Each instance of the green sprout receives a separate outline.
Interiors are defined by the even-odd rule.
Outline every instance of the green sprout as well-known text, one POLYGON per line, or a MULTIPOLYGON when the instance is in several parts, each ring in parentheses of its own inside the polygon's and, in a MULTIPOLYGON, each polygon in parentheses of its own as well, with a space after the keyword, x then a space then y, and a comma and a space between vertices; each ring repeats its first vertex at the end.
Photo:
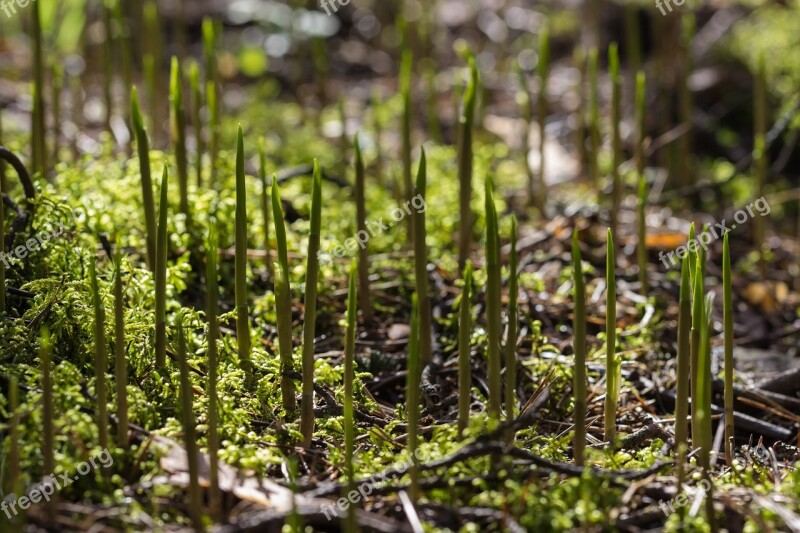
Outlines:
POLYGON ((104 449, 108 448, 108 423, 106 377, 105 372, 107 365, 107 351, 105 331, 105 309, 99 287, 94 256, 89 260, 89 274, 93 299, 94 319, 94 355, 95 391, 97 407, 96 412, 96 420, 98 428, 99 444, 104 449))
POLYGON ((458 388, 459 392, 458 425, 458 433, 460 440, 469 422, 471 399, 471 380, 470 340, 472 315, 472 291, 473 281, 471 261, 467 260, 463 273, 463 286, 460 303, 458 331, 459 338, 458 343, 458 388))
POLYGON ((470 53, 467 57, 470 73, 470 79, 463 97, 462 109, 459 119, 458 154, 459 208, 460 213, 459 224, 459 268, 463 269, 470 254, 472 239, 472 226, 473 214, 471 209, 473 168, 473 136, 476 101, 480 81, 479 74, 474 57, 470 53))
POLYGON ((167 230, 168 208, 168 168, 165 164, 162 176, 161 187, 161 194, 159 208, 159 219, 157 231, 155 271, 155 356, 156 368, 161 369, 166 368, 166 305, 167 283, 167 259, 168 235, 167 230))
MULTIPOLYGON (((418 315, 420 330, 420 351, 423 364, 428 365, 433 361, 432 344, 432 322, 427 269, 428 258, 425 210, 417 209, 413 214, 415 274, 415 281, 418 305, 418 315)), ((425 151, 422 147, 414 192, 415 196, 425 200, 427 185, 427 167, 425 151)))
POLYGON ((189 212, 188 189, 188 167, 186 147, 186 132, 185 117, 183 107, 181 66, 177 57, 173 57, 171 63, 170 95, 171 111, 171 125, 172 141, 174 146, 178 177, 178 183, 180 198, 179 208, 181 213, 188 216, 189 212))
POLYGON ((619 60, 617 43, 611 43, 608 50, 608 57, 612 91, 611 104, 612 150, 612 204, 610 214, 612 231, 616 232, 618 225, 619 210, 622 199, 622 186, 620 172, 621 159, 622 155, 621 150, 620 124, 621 118, 621 83, 619 71, 619 60))
POLYGON ((199 459, 193 407, 193 389, 190 382, 186 341, 185 336, 184 314, 182 310, 178 317, 178 345, 177 354, 179 363, 181 408, 182 412, 181 418, 184 435, 184 444, 186 449, 189 478, 189 515, 195 530, 203 531, 202 512, 202 496, 199 483, 199 459))
POLYGON ((500 353, 501 331, 501 308, 498 222, 496 208, 494 204, 493 189, 491 178, 487 176, 485 183, 486 243, 487 304, 488 326, 487 338, 488 346, 487 352, 488 362, 489 414, 491 419, 499 422, 501 406, 501 358, 500 353))
POLYGON ((322 200, 321 191, 322 185, 321 168, 315 159, 313 168, 312 204, 311 213, 310 230, 308 242, 304 308, 305 312, 303 328, 301 416, 301 429, 304 447, 310 447, 314 428, 314 349, 315 329, 317 310, 317 290, 319 271, 319 258, 321 226, 321 208, 322 200))
POLYGON ((734 426, 734 405, 733 382, 734 362, 733 358, 734 332, 731 267, 731 263, 728 233, 724 233, 723 242, 723 318, 724 326, 724 419, 725 435, 724 448, 727 465, 731 466, 733 460, 732 448, 734 444, 735 431, 734 426))
POLYGON ((598 73, 598 49, 593 47, 589 50, 588 59, 588 67, 590 99, 589 120, 589 130, 590 152, 589 162, 590 174, 590 182, 596 187, 599 183, 599 154, 601 146, 600 131, 599 106, 598 73))
POLYGON ((572 251, 574 294, 573 342, 575 362, 573 380, 574 404, 574 438, 573 449, 574 459, 577 465, 583 466, 585 459, 586 431, 585 425, 587 389, 586 376, 586 322, 585 289, 583 276, 582 261, 577 229, 573 232, 572 251))
POLYGON ((195 62, 191 62, 189 73, 192 104, 192 124, 194 128, 196 147, 196 176, 198 189, 202 188, 203 184, 202 165, 204 149, 203 129, 201 113, 203 102, 203 97, 201 89, 199 65, 195 62))
MULTIPOLYGON (((516 217, 512 216, 511 220, 509 278, 508 291, 509 302, 508 307, 508 325, 505 349, 506 384, 505 393, 505 403, 506 417, 509 422, 515 418, 517 390, 517 380, 516 376, 517 366, 517 334, 519 317, 518 316, 518 261, 517 246, 518 230, 516 217)), ((506 435, 509 441, 513 440, 513 432, 506 435)))
POLYGON ((150 149, 149 140, 143 122, 139 104, 137 90, 135 86, 131 88, 131 113, 140 169, 142 193, 142 202, 144 207, 146 239, 147 263, 152 272, 155 267, 156 245, 156 220, 151 172, 150 158, 149 153, 150 149))
MULTIPOLYGON (((411 117, 412 113, 411 104, 412 63, 413 59, 410 48, 404 48, 402 53, 399 82, 400 92, 402 96, 403 106, 401 125, 401 154, 403 174, 403 182, 404 200, 410 202, 412 196, 413 182, 412 184, 411 139, 411 117)), ((409 243, 413 241, 413 217, 407 217, 408 222, 407 225, 409 243)))
MULTIPOLYGON (((349 272, 347 319, 346 325, 344 359, 344 403, 343 408, 345 431, 345 471, 347 478, 346 495, 355 490, 355 470, 353 461, 355 442, 354 388, 354 380, 355 374, 354 365, 357 307, 357 285, 356 281, 357 269, 356 260, 352 260, 349 272)), ((348 507, 345 519, 345 531, 356 531, 355 504, 348 507)))
POLYGON ((244 162, 243 134, 241 125, 239 125, 237 137, 236 168, 235 248, 235 301, 237 316, 236 320, 237 328, 238 354, 240 364, 245 373, 247 385, 252 383, 252 364, 250 360, 251 340, 249 318, 247 280, 247 236, 248 232, 247 209, 247 197, 244 162))
POLYGON ((281 386, 283 407, 287 414, 293 413, 296 407, 295 388, 293 380, 289 375, 293 368, 292 325, 292 308, 289 275, 288 250, 284 217, 277 177, 273 176, 272 189, 273 219, 274 223, 278 257, 275 288, 279 351, 281 363, 281 386))
POLYGON ((411 331, 408 347, 408 358, 406 384, 406 406, 408 427, 407 444, 407 451, 411 462, 409 496, 412 502, 416 502, 419 496, 419 468, 416 459, 418 444, 420 410, 419 406, 420 400, 420 394, 422 365, 420 347, 424 334, 420 329, 420 323, 416 295, 412 295, 411 331))
POLYGON ((261 192, 260 196, 261 206, 261 211, 263 219, 264 237, 265 262, 270 276, 274 278, 274 268, 271 257, 270 232, 271 217, 272 217, 269 186, 267 180, 267 172, 266 155, 265 140, 263 137, 259 139, 258 146, 259 172, 259 178, 261 185, 261 192))
MULTIPOLYGON (((355 166, 356 225, 358 235, 368 235, 366 226, 365 171, 358 135, 356 135, 354 142, 355 166)), ((369 255, 368 244, 365 239, 359 249, 358 264, 359 296, 359 306, 365 319, 371 317, 372 311, 369 288, 369 255)))
POLYGON ((128 435, 127 368, 125 337, 124 304, 124 291, 122 275, 122 258, 121 247, 118 239, 114 259, 114 283, 113 287, 114 301, 115 330, 114 345, 114 365, 115 371, 117 428, 116 441, 119 448, 126 449, 129 441, 128 435))
POLYGON ((644 141, 646 132, 645 127, 645 72, 639 71, 636 78, 636 91, 635 100, 637 137, 635 147, 635 158, 637 166, 638 184, 637 207, 637 259, 641 289, 641 294, 647 296, 649 289, 647 267, 646 222, 647 187, 644 169, 645 169, 644 141))
POLYGON ((218 319, 219 297, 217 262, 218 252, 218 238, 214 220, 210 221, 206 250, 206 316, 208 321, 207 338, 207 360, 208 370, 207 383, 208 413, 207 417, 208 423, 209 486, 209 506, 213 516, 220 516, 222 507, 222 496, 220 490, 218 476, 218 451, 220 445, 218 431, 218 402, 217 391, 218 369, 219 364, 218 357, 217 340, 219 336, 219 326, 218 319))
POLYGON ((539 82, 539 91, 537 101, 539 136, 539 171, 537 174, 537 184, 538 192, 533 196, 534 203, 541 214, 543 215, 547 196, 547 189, 545 179, 545 150, 546 128, 547 106, 547 82, 549 67, 550 52, 549 31, 546 26, 541 29, 539 36, 539 59, 537 67, 539 82))
POLYGON ((677 384, 675 414, 675 426, 674 433, 678 460, 677 461, 678 494, 680 494, 684 481, 686 456, 688 444, 687 425, 687 420, 689 409, 690 372, 691 350, 691 314, 692 310, 690 277, 689 272, 689 261, 685 256, 681 262, 681 279, 679 305, 677 356, 677 384))
POLYGON ((620 371, 620 363, 617 358, 616 351, 616 303, 615 252, 612 232, 610 227, 607 231, 606 296, 606 394, 604 409, 604 432, 606 441, 613 444, 616 437, 616 415, 618 404, 621 378, 620 371))
MULTIPOLYGON (((55 417, 53 391, 53 385, 51 377, 51 372, 53 349, 53 342, 48 328, 44 326, 40 332, 40 343, 39 356, 42 374, 41 380, 42 394, 42 420, 43 424, 42 459, 42 467, 44 472, 55 472, 55 417)), ((55 520, 55 498, 46 505, 46 512, 49 520, 55 520)))

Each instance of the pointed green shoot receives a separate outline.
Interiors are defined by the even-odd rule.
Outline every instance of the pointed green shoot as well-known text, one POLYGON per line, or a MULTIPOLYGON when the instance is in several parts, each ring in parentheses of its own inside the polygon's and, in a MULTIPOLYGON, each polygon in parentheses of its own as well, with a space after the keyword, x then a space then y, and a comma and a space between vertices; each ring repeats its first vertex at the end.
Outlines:
POLYGON ((701 415, 697 413, 700 409, 701 399, 699 386, 702 378, 701 364, 702 340, 702 325, 705 319, 703 294, 704 290, 704 282, 700 263, 696 260, 695 271, 693 278, 692 318, 691 339, 691 392, 691 415, 692 447, 696 448, 702 445, 702 436, 701 415))
POLYGON ((203 103, 203 96, 201 88, 199 66, 196 62, 192 62, 189 71, 192 106, 192 123, 194 130, 196 146, 196 176, 198 189, 202 188, 203 184, 202 165, 205 148, 204 146, 203 127, 201 115, 201 111, 203 103))
POLYGON ((275 283, 276 308, 279 348, 281 367, 281 380, 282 402, 287 415, 292 416, 296 408, 295 388, 294 381, 288 374, 294 370, 293 359, 292 332, 292 310, 287 243, 284 218, 277 178, 273 174, 272 189, 273 217, 278 255, 277 269, 275 283))
POLYGON ((689 272, 689 261, 685 256, 681 261, 681 279, 679 305, 677 356, 677 383, 674 432, 677 452, 678 495, 681 493, 681 488, 684 482, 686 455, 688 447, 688 424, 687 419, 689 411, 690 370, 691 362, 691 316, 692 310, 691 293, 692 289, 689 272))
POLYGON ((261 185, 261 192, 260 196, 261 206, 261 211, 263 219, 265 260, 266 266, 271 278, 274 278, 274 265, 272 264, 270 238, 270 229, 272 214, 269 186, 267 180, 266 145, 265 139, 261 136, 258 143, 259 174, 259 178, 261 185))
POLYGON ((464 284, 461 297, 459 313, 458 376, 459 404, 458 415, 458 433, 459 439, 463 438, 463 433, 468 425, 470 413, 472 380, 471 375, 470 347, 472 312, 472 289, 473 283, 471 262, 467 260, 463 273, 464 284))
POLYGON ((502 398, 501 389, 501 357, 500 353, 501 333, 501 291, 499 255, 499 238, 496 208, 494 204, 493 189, 491 178, 487 176, 485 183, 486 243, 487 303, 487 312, 488 328, 487 341, 489 404, 488 410, 491 419, 499 422, 502 398))
POLYGON ((157 231, 155 274, 155 359, 156 369, 162 369, 166 367, 166 323, 167 259, 168 237, 167 230, 168 208, 168 168, 165 164, 162 175, 159 211, 159 221, 157 231))
MULTIPOLYGON (((420 351, 423 364, 427 365, 433 360, 432 349, 432 322, 427 269, 428 257, 425 209, 416 209, 412 215, 413 219, 414 239, 415 281, 418 305, 418 314, 420 330, 420 351)), ((414 192, 416 201, 418 197, 424 204, 426 195, 427 181, 426 151, 421 147, 421 154, 414 192)))
MULTIPOLYGON (((366 215, 365 170, 358 135, 356 135, 354 141, 355 167, 355 184, 357 228, 357 235, 368 235, 366 224, 367 214, 366 215)), ((369 283, 369 260, 368 239, 363 239, 359 248, 358 257, 359 305, 362 315, 366 320, 372 316, 372 308, 370 300, 369 283)))
MULTIPOLYGON (((506 421, 512 421, 515 417, 517 398, 517 357, 518 313, 518 259, 517 248, 518 229, 516 216, 512 215, 511 221, 509 271, 508 296, 509 301, 508 308, 508 324, 505 348, 505 370, 506 374, 505 401, 506 421)), ((508 441, 513 441, 514 434, 509 432, 506 437, 508 441)))
POLYGON ((618 405, 621 377, 620 366, 616 353, 616 305, 615 250, 612 232, 610 227, 607 231, 607 247, 606 280, 607 286, 606 297, 606 393, 604 415, 604 424, 605 440, 613 445, 616 435, 616 414, 618 405))
POLYGON ((156 220, 149 153, 150 147, 147 132, 144 126, 136 87, 134 86, 131 91, 131 113, 140 169, 143 203, 145 219, 147 263, 152 272, 155 268, 156 242, 156 220))
POLYGON ((31 29, 33 44, 33 71, 34 77, 32 122, 32 158, 34 174, 42 174, 47 170, 46 135, 46 114, 44 96, 45 87, 44 82, 45 61, 44 57, 40 3, 35 1, 30 8, 32 21, 31 29))
POLYGON ((534 197, 534 204, 543 216, 547 198, 547 192, 545 178, 545 152, 547 105, 547 82, 549 67, 550 46, 549 37, 549 31, 546 25, 541 29, 539 36, 539 59, 537 67, 539 82, 539 92, 537 100, 537 108, 538 114, 537 121, 539 129, 539 155, 540 161, 537 176, 537 186, 538 190, 534 197))
POLYGON ((572 251, 574 294, 574 312, 573 325, 575 364, 573 374, 574 412, 573 420, 575 425, 573 449, 574 459, 577 465, 583 466, 585 459, 586 431, 585 425, 587 389, 586 376, 586 322, 585 289, 583 274, 582 261, 577 229, 573 232, 572 251))
POLYGON ((322 173, 318 162, 314 159, 313 172, 312 201, 309 240, 308 239, 304 310, 302 362, 301 429, 304 447, 310 447, 314 428, 314 345, 317 308, 317 290, 319 271, 319 256, 321 228, 321 203, 322 173))
POLYGON ((249 317, 247 279, 247 236, 248 232, 247 209, 247 197, 244 162, 243 132, 240 124, 237 136, 236 170, 235 249, 235 302, 237 314, 237 329, 238 355, 240 364, 245 373, 247 383, 252 384, 252 364, 250 360, 251 344, 249 317))
POLYGON ((728 233, 725 233, 723 243, 723 307, 724 339, 724 419, 725 435, 724 448, 727 465, 732 466, 733 455, 732 451, 735 433, 734 426, 734 405, 733 382, 734 360, 733 361, 734 330, 732 294, 731 263, 728 233))
POLYGON ((183 106, 181 65, 177 57, 173 57, 171 63, 170 93, 171 113, 171 123, 172 141, 174 146, 178 177, 178 183, 180 198, 180 212, 188 216, 189 212, 188 191, 188 166, 186 148, 186 127, 183 106))
POLYGON ((473 141, 474 119, 478 87, 480 82, 478 69, 474 58, 470 52, 467 59, 470 72, 470 78, 463 98, 462 109, 459 119, 458 154, 459 206, 460 217, 459 222, 459 269, 463 269, 470 252, 472 241, 472 228, 473 214, 471 209, 473 168, 473 141))
POLYGON ((209 116, 209 125, 208 127, 211 139, 209 149, 210 161, 209 166, 211 188, 217 187, 216 176, 216 168, 220 144, 220 105, 216 85, 211 82, 207 82, 206 87, 206 93, 207 105, 209 116))

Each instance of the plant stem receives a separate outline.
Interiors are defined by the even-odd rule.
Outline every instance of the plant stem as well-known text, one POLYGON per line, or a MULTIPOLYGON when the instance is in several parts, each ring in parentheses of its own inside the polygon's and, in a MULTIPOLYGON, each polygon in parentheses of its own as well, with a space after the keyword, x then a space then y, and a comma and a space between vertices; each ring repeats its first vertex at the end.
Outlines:
POLYGON ((146 251, 148 267, 153 272, 155 268, 156 244, 156 220, 149 153, 150 149, 147 133, 143 123, 136 86, 131 88, 131 113, 135 140, 137 145, 137 149, 141 179, 142 193, 142 200, 144 209, 146 237, 146 251))
POLYGON ((178 319, 178 357, 180 369, 180 392, 182 411, 182 421, 189 476, 189 494, 190 498, 189 513, 194 528, 198 531, 203 531, 202 514, 202 496, 199 483, 199 461, 195 427, 195 421, 193 407, 193 389, 190 381, 184 325, 184 315, 182 311, 178 319))
POLYGON ((462 111, 459 118, 458 155, 459 203, 460 218, 459 223, 459 270, 463 269, 470 254, 472 235, 473 214, 471 209, 473 168, 473 141, 474 119, 476 100, 479 82, 479 73, 473 56, 470 54, 467 59, 470 71, 470 80, 463 98, 462 111))
POLYGON ((267 172, 265 139, 261 137, 258 143, 259 175, 259 179, 261 184, 261 193, 260 197, 261 205, 261 210, 263 219, 265 260, 266 265, 270 278, 274 278, 274 266, 272 262, 272 257, 270 239, 270 226, 272 217, 269 186, 267 182, 267 172))
POLYGON ((250 360, 251 342, 248 302, 247 275, 247 235, 248 231, 247 210, 247 194, 245 177, 244 160, 243 133, 241 125, 239 125, 237 136, 236 169, 236 202, 235 217, 236 221, 235 238, 235 302, 237 314, 237 328, 238 356, 241 367, 245 373, 245 380, 248 387, 252 384, 252 364, 250 360))
POLYGON ((98 438, 100 446, 104 449, 108 448, 108 424, 106 379, 105 373, 107 366, 107 352, 105 330, 105 310, 99 288, 95 262, 95 257, 90 257, 89 266, 90 281, 93 296, 94 318, 94 347, 95 355, 94 362, 96 407, 96 420, 98 428, 98 438))
POLYGON ((209 129, 211 140, 209 149, 210 155, 210 162, 209 167, 211 188, 217 188, 216 171, 220 142, 220 104, 217 89, 217 85, 211 82, 207 82, 206 89, 207 106, 209 115, 209 129))
POLYGON ((420 330, 420 325, 416 295, 412 299, 411 331, 408 349, 408 357, 406 385, 406 404, 408 428, 407 443, 408 456, 411 462, 409 496, 412 502, 417 502, 419 495, 419 485, 418 480, 419 474, 418 463, 416 459, 418 443, 420 409, 419 409, 422 366, 420 348, 420 341, 423 334, 420 330))
POLYGON ((590 48, 588 56, 588 64, 590 100, 589 123, 590 154, 589 158, 590 178, 591 184, 599 189, 599 166, 600 136, 599 104, 598 89, 598 52, 597 48, 590 48))
MULTIPOLYGON (((355 489, 355 472, 353 459, 355 443, 354 388, 354 365, 356 326, 357 304, 356 296, 357 290, 356 280, 357 270, 356 260, 352 261, 349 272, 347 322, 345 337, 344 366, 344 403, 343 407, 345 431, 345 471, 347 478, 347 495, 355 489)), ((356 531, 355 504, 348 505, 344 531, 356 531)))
MULTIPOLYGON (((761 199, 764 195, 764 188, 767 178, 768 169, 766 136, 767 114, 767 94, 764 53, 759 55, 755 80, 755 100, 754 111, 755 125, 754 158, 756 169, 756 195, 761 199)), ((765 273, 764 248, 765 233, 763 217, 754 217, 754 237, 759 259, 759 267, 763 277, 765 273)))
MULTIPOLYGON (((509 300, 508 309, 508 324, 505 348, 505 367, 506 377, 505 402, 506 420, 510 422, 515 419, 515 414, 517 398, 517 357, 518 313, 518 261, 517 246, 518 230, 516 216, 512 216, 511 220, 509 273, 508 296, 509 300)), ((506 436, 507 442, 512 442, 514 438, 513 432, 509 431, 506 436)))
POLYGON ((728 233, 725 233, 723 241, 723 306, 724 338, 724 390, 725 436, 724 447, 727 466, 732 466, 733 456, 732 450, 735 435, 734 424, 734 403, 733 384, 734 362, 733 358, 734 336, 734 328, 732 294, 731 263, 728 233))
MULTIPOLYGON (((415 281, 418 305, 419 332, 420 336, 419 342, 422 364, 427 365, 433 361, 432 344, 432 322, 427 269, 428 258, 425 209, 416 209, 413 214, 415 272, 415 281)), ((427 180, 426 151, 421 147, 421 154, 414 192, 416 198, 421 198, 424 204, 426 194, 427 180)))
POLYGON ((458 438, 462 440, 464 431, 467 427, 469 422, 471 399, 471 369, 470 350, 472 302, 472 287, 473 283, 471 262, 467 260, 463 273, 463 286, 459 310, 458 379, 459 400, 458 419, 458 438))
POLYGON ((181 213, 188 217, 189 213, 188 190, 188 166, 186 148, 186 134, 185 117, 183 107, 181 66, 177 57, 173 57, 171 63, 170 95, 171 109, 171 123, 172 141, 174 146, 178 177, 180 200, 179 208, 181 213))
POLYGON ((581 255, 578 238, 577 228, 573 234, 572 251, 574 294, 574 317, 573 325, 575 365, 573 374, 574 406, 574 424, 575 428, 573 450, 574 459, 577 465, 583 466, 585 457, 586 431, 585 427, 587 387, 586 380, 586 324, 585 291, 581 255))
POLYGON ((157 231, 155 281, 155 357, 157 369, 164 369, 166 365, 166 324, 167 258, 168 237, 167 230, 168 202, 168 168, 165 164, 163 171, 161 185, 161 194, 159 208, 159 221, 157 231))
POLYGON ((701 407, 700 386, 702 379, 700 355, 702 348, 701 343, 702 325, 704 318, 703 300, 704 284, 700 264, 696 260, 693 281, 691 344, 691 438, 692 447, 696 448, 702 445, 701 407))
POLYGON ((500 353, 501 331, 501 310, 499 248, 499 241, 497 215, 493 197, 493 189, 491 178, 487 176, 485 184, 486 240, 487 312, 488 327, 487 338, 488 345, 487 352, 488 363, 489 415, 492 420, 499 422, 501 406, 501 357, 500 353))
POLYGON ((690 342, 691 328, 691 288, 688 259, 684 257, 681 262, 681 279, 679 305, 677 357, 677 383, 674 432, 677 452, 677 462, 678 494, 680 494, 684 482, 686 455, 688 443, 687 430, 687 419, 689 408, 691 346, 690 342))
POLYGON ((310 447, 313 435, 314 425, 314 350, 315 328, 317 309, 317 290, 319 270, 319 257, 321 226, 321 206, 322 202, 321 193, 322 174, 318 162, 314 160, 310 230, 308 244, 305 289, 302 361, 302 373, 303 379, 301 401, 301 432, 303 436, 303 443, 304 447, 310 447))
MULTIPOLYGON (((53 344, 49 331, 46 326, 41 329, 40 336, 40 345, 39 356, 42 372, 41 384, 42 388, 42 409, 43 433, 42 451, 43 461, 42 466, 44 472, 55 473, 55 431, 54 420, 55 414, 54 409, 53 388, 51 378, 51 369, 53 349, 53 344)), ((46 504, 46 514, 50 523, 54 523, 56 499, 54 498, 46 504)))
POLYGON ((278 267, 275 282, 276 307, 279 348, 281 364, 281 385, 283 408, 290 417, 296 409, 295 388, 294 382, 288 374, 293 371, 292 320, 292 312, 287 244, 284 218, 277 178, 273 174, 272 185, 272 192, 273 214, 278 255, 278 267))
POLYGON ((203 97, 201 89, 199 66, 195 61, 190 65, 190 84, 192 100, 192 124, 194 128, 196 147, 196 176, 198 189, 203 188, 202 164, 204 151, 205 151, 203 135, 203 129, 201 115, 201 111, 203 103, 203 97))
POLYGON ((612 232, 610 228, 607 230, 606 297, 606 391, 604 419, 604 425, 605 441, 613 445, 616 435, 616 416, 621 378, 619 365, 617 361, 616 350, 616 291, 615 268, 615 252, 612 232))
MULTIPOLYGON (((357 235, 368 236, 366 224, 365 173, 358 135, 357 134, 354 141, 355 163, 355 184, 357 235)), ((370 318, 372 314, 372 308, 370 300, 369 281, 369 256, 368 237, 360 241, 358 261, 359 301, 359 306, 364 319, 370 318)))
POLYGON ((539 91, 537 101, 538 116, 537 121, 539 129, 539 170, 537 174, 537 184, 538 192, 533 197, 534 202, 540 214, 544 216, 547 197, 547 188, 545 178, 545 153, 547 104, 547 82, 549 67, 550 46, 549 39, 549 31, 546 26, 541 29, 539 36, 539 61, 537 66, 539 82, 539 91))
POLYGON ((125 338, 124 305, 124 291, 122 277, 122 252, 118 239, 114 259, 114 299, 115 333, 114 345, 117 419, 117 446, 122 449, 127 449, 129 440, 128 435, 127 370, 125 338))
POLYGON ((206 316, 208 321, 207 342, 208 375, 207 380, 208 414, 208 441, 209 469, 209 506, 213 517, 220 517, 222 510, 222 496, 220 490, 218 476, 218 453, 219 449, 217 391, 218 369, 218 359, 217 340, 219 336, 218 311, 219 303, 218 271, 217 273, 218 243, 216 221, 210 220, 206 251, 206 316))
POLYGON ((45 139, 46 131, 45 116, 46 112, 44 98, 44 77, 45 63, 44 59, 40 3, 35 1, 31 7, 32 23, 31 29, 33 44, 33 69, 34 75, 32 125, 33 174, 44 174, 47 168, 47 157, 45 139))

